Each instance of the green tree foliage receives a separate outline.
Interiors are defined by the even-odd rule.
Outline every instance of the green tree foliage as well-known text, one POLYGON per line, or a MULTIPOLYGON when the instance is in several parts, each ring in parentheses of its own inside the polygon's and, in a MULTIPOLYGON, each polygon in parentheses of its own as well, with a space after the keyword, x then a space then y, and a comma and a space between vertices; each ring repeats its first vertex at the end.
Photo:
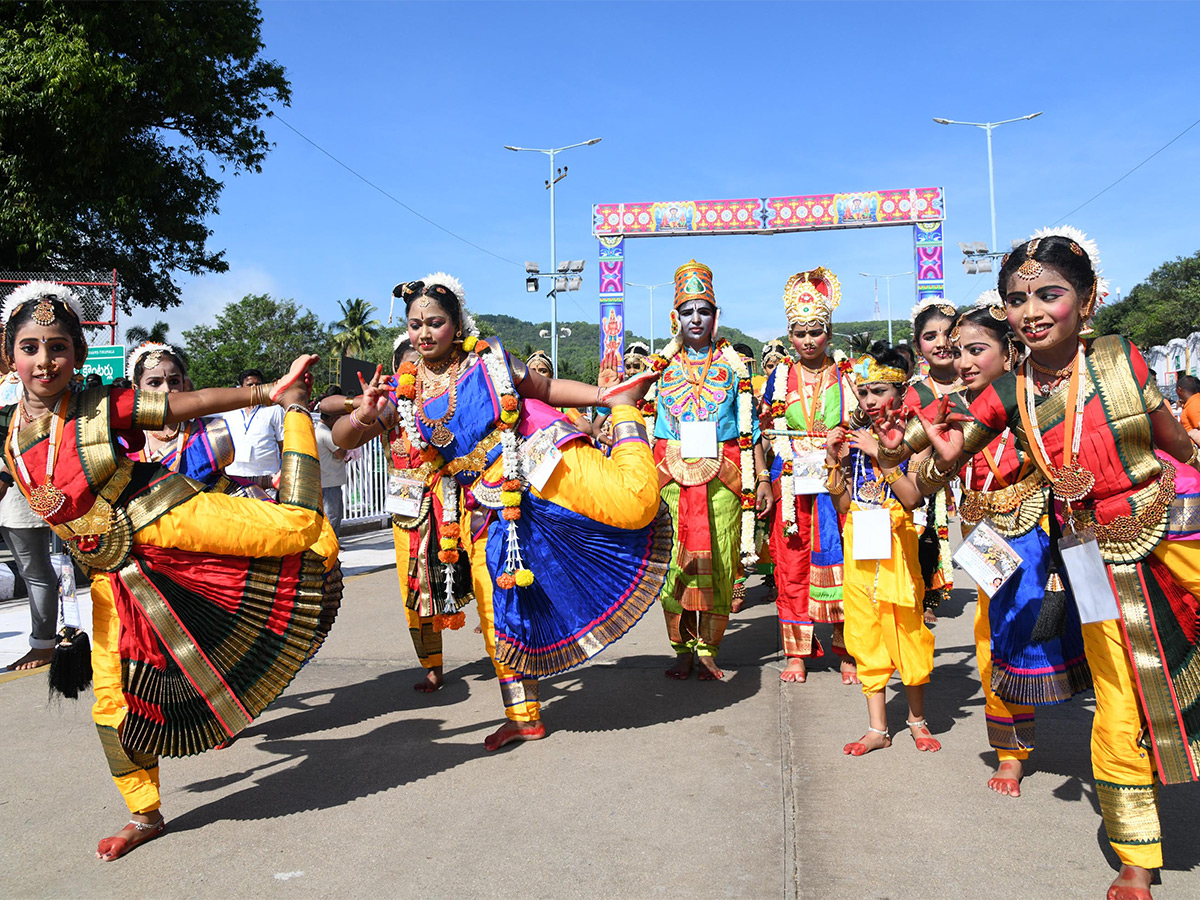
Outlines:
POLYGON ((223 183, 208 172, 214 164, 234 174, 259 171, 269 145, 258 123, 273 102, 287 103, 291 92, 281 64, 262 59, 261 16, 253 0, 207 3, 173 2, 9 3, 0 4, 0 267, 14 269, 118 270, 125 304, 168 308, 180 302, 172 272, 196 274, 228 270, 222 252, 208 249, 206 218, 214 212, 223 183))
POLYGON ((1165 344, 1173 338, 1183 338, 1200 327, 1200 252, 1188 257, 1179 257, 1156 268, 1145 281, 1136 285, 1122 301, 1101 306, 1095 317, 1095 327, 1099 334, 1121 333, 1142 348, 1165 344))
POLYGON ((362 298, 354 298, 338 302, 342 313, 342 319, 332 325, 335 330, 333 338, 334 345, 343 356, 359 357, 365 350, 372 347, 380 331, 379 322, 370 318, 375 310, 374 306, 362 298))
POLYGON ((157 320, 149 328, 142 326, 134 326, 125 330, 125 341, 129 346, 134 347, 146 342, 163 343, 169 343, 169 336, 170 327, 167 321, 157 320))
POLYGON ((228 304, 217 317, 214 326, 196 326, 183 333, 190 362, 189 374, 197 388, 233 385, 238 372, 248 368, 260 368, 268 380, 283 374, 294 358, 305 353, 326 353, 330 346, 330 334, 314 313, 299 306, 292 300, 276 300, 265 294, 245 296, 241 301, 228 304))

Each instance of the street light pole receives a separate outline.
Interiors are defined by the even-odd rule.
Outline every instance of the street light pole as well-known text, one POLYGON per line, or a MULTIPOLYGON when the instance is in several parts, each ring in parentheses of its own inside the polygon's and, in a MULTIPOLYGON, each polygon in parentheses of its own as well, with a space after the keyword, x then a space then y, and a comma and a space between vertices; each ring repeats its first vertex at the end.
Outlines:
POLYGON ((942 118, 933 118, 936 123, 944 125, 963 125, 981 128, 985 130, 987 138, 991 223, 992 252, 998 252, 997 239, 996 212, 994 182, 994 169, 992 139, 992 131, 1001 125, 1019 121, 1030 120, 1041 115, 1040 111, 1035 113, 1002 121, 981 123, 956 121, 942 118))
POLYGON ((649 330, 650 348, 650 354, 654 353, 654 324, 653 303, 654 291, 657 287, 666 286, 674 283, 672 282, 660 283, 651 285, 635 283, 626 281, 625 285, 645 288, 649 290, 650 294, 650 326, 649 330))
POLYGON ((893 332, 890 283, 892 278, 905 276, 914 274, 911 270, 910 272, 887 274, 876 274, 860 272, 860 276, 876 279, 875 284, 876 298, 877 300, 877 283, 879 278, 885 279, 887 284, 887 291, 888 341, 890 345, 893 341, 893 332))
POLYGON ((550 195, 550 250, 551 254, 550 271, 553 276, 553 286, 550 292, 551 300, 551 355, 554 377, 558 377, 558 333, 557 310, 557 288, 558 280, 556 249, 555 208, 555 184, 566 175, 565 170, 556 176, 554 160, 556 154, 576 147, 587 146, 599 143, 602 139, 597 138, 558 148, 527 148, 505 145, 504 149, 516 152, 538 152, 548 155, 550 164, 550 176, 545 183, 550 195))

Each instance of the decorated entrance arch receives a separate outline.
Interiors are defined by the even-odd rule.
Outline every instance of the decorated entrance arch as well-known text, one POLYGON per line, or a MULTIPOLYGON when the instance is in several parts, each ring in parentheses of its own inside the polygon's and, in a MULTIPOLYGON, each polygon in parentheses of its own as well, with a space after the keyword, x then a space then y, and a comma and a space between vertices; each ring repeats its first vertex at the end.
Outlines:
MULTIPOLYGON (((593 209, 593 233, 599 242, 599 291, 601 334, 601 369, 609 368, 624 356, 624 241, 633 238, 731 234, 767 234, 887 226, 909 226, 913 229, 915 290, 918 301, 944 297, 943 224, 945 212, 944 191, 940 186, 864 192, 721 200, 594 204, 593 209)), ((618 371, 623 373, 623 363, 618 362, 618 371)))

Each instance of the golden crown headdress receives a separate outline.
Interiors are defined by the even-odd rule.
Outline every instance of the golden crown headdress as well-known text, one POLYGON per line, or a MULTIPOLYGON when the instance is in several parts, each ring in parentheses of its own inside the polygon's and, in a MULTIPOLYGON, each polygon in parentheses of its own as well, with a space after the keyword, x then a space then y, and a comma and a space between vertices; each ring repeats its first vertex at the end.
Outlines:
POLYGON ((840 282, 836 275, 822 266, 811 270, 798 273, 790 277, 786 283, 783 297, 786 317, 789 325, 799 323, 818 323, 826 327, 830 324, 833 312, 840 305, 841 297, 840 282))

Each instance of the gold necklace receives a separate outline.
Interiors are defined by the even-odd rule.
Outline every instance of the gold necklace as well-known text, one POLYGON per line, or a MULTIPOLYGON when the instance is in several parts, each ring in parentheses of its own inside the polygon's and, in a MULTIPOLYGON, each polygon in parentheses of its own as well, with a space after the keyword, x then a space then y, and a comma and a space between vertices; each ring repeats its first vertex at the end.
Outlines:
POLYGON ((425 380, 427 376, 426 365, 423 360, 417 367, 414 403, 416 414, 421 423, 431 430, 430 442, 438 447, 444 447, 454 440, 454 434, 444 424, 451 419, 456 409, 458 366, 459 361, 456 355, 447 371, 448 385, 434 394, 429 394, 429 400, 448 392, 448 401, 446 413, 435 420, 428 417, 424 408, 426 400, 425 380))
MULTIPOLYGON (((20 473, 30 489, 29 502, 31 510, 45 521, 63 509, 67 496, 52 482, 60 442, 65 432, 67 407, 69 395, 63 394, 53 412, 53 419, 51 423, 46 454, 45 479, 41 485, 34 486, 23 458, 19 453, 18 428, 13 428, 11 441, 12 455, 20 473)), ((23 397, 19 402, 19 416, 31 423, 35 420, 28 414, 23 397)))

